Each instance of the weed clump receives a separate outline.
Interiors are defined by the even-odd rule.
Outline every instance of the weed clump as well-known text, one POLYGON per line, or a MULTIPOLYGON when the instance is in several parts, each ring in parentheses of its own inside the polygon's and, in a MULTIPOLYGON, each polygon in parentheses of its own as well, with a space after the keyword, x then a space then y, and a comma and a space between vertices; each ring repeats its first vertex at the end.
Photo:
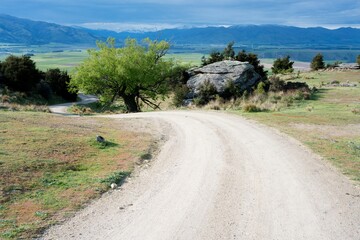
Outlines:
POLYGON ((107 177, 99 181, 102 183, 107 184, 105 185, 109 186, 113 183, 118 184, 116 185, 121 185, 124 181, 130 174, 130 172, 126 171, 119 171, 111 174, 107 177))
POLYGON ((261 112, 261 110, 257 105, 250 103, 248 103, 243 106, 243 111, 248 112, 261 112))

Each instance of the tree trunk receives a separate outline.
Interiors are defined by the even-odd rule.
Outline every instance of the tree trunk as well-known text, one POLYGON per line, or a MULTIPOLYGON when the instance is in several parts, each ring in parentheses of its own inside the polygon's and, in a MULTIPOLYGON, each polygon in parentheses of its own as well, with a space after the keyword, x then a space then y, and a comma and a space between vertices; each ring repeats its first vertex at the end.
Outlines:
POLYGON ((127 108, 128 112, 139 112, 140 110, 140 109, 136 101, 136 95, 123 95, 122 97, 127 108))

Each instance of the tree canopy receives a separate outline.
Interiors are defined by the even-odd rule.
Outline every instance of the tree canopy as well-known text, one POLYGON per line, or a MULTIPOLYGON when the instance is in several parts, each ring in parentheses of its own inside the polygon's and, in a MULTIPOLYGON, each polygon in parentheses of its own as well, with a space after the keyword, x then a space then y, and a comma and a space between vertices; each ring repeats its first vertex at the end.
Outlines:
POLYGON ((68 86, 70 82, 70 77, 66 71, 62 71, 58 68, 54 68, 56 69, 49 69, 44 73, 45 80, 50 86, 52 90, 56 95, 60 96, 66 100, 71 101, 76 101, 77 97, 77 91, 69 92, 68 86))
POLYGON ((235 58, 235 52, 233 48, 234 44, 234 41, 233 41, 229 43, 228 43, 227 47, 223 50, 223 55, 225 59, 232 60, 235 58))
POLYGON ((256 72, 262 77, 262 81, 267 79, 267 73, 264 69, 264 65, 260 65, 260 60, 259 60, 257 55, 253 53, 246 53, 246 51, 245 50, 239 51, 237 55, 235 56, 234 46, 234 42, 230 42, 224 49, 223 52, 215 51, 211 52, 209 57, 207 59, 204 55, 201 60, 202 62, 202 66, 203 66, 220 61, 226 60, 236 60, 242 62, 250 62, 248 63, 254 66, 255 73, 256 72))
POLYGON ((264 70, 264 66, 260 64, 260 60, 259 60, 257 55, 253 53, 246 53, 245 49, 241 51, 239 51, 235 59, 241 62, 247 62, 252 65, 254 66, 254 70, 261 76, 263 81, 267 79, 267 71, 264 70))
POLYGON ((316 55, 312 60, 311 65, 311 69, 314 70, 324 69, 325 68, 325 64, 323 59, 323 55, 319 53, 319 54, 316 55))
POLYGON ((37 69, 35 63, 27 56, 19 56, 21 57, 11 55, 5 59, 5 61, 1 63, 0 70, 2 74, 2 80, 5 85, 14 90, 19 91, 26 92, 30 92, 36 85, 40 80, 41 76, 41 72, 37 69))
POLYGON ((172 60, 166 60, 163 58, 166 54, 170 46, 169 42, 163 41, 159 42, 144 38, 142 46, 134 39, 127 39, 124 47, 120 48, 115 47, 115 39, 110 38, 105 42, 97 42, 98 49, 94 49, 88 50, 89 57, 80 65, 75 69, 75 73, 70 83, 73 88, 77 88, 86 93, 100 95, 100 100, 106 103, 113 103, 118 97, 122 98, 129 112, 135 112, 140 111, 140 103, 142 102, 154 108, 158 108, 158 105, 154 102, 158 97, 167 93, 168 89, 167 81, 171 74, 174 64, 172 60))
POLYGON ((293 66, 294 62, 292 61, 290 61, 290 56, 284 56, 286 57, 276 59, 273 64, 272 71, 272 72, 276 74, 280 73, 284 73, 293 72, 293 66))

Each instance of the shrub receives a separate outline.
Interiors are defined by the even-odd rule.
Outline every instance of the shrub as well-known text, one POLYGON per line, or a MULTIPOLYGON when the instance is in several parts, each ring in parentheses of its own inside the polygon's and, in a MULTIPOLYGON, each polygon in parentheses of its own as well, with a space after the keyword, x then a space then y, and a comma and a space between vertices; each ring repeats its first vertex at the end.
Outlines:
POLYGON ((285 89, 286 84, 285 81, 281 80, 280 78, 276 76, 272 76, 269 80, 270 84, 270 86, 269 90, 273 92, 284 91, 285 89))
POLYGON ((262 80, 266 80, 267 78, 267 71, 264 70, 264 66, 262 65, 260 65, 260 60, 259 60, 257 55, 253 53, 246 53, 245 49, 241 51, 239 51, 235 59, 241 62, 247 62, 253 66, 256 73, 257 72, 262 78, 262 80))
POLYGON ((94 113, 90 107, 85 107, 87 106, 74 104, 67 110, 70 112, 75 114, 84 115, 89 115, 94 113))
POLYGON ((264 94, 266 93, 265 88, 265 84, 264 82, 260 82, 260 84, 259 82, 255 91, 256 94, 261 94, 259 95, 264 94))
POLYGON ((71 79, 67 72, 61 70, 57 68, 55 69, 49 69, 45 74, 45 81, 48 82, 51 88, 56 95, 60 96, 66 100, 71 101, 76 101, 77 99, 77 93, 73 93, 69 91, 68 85, 71 79))
POLYGON ((174 93, 173 102, 174 106, 179 107, 183 105, 184 101, 184 100, 189 92, 189 91, 188 87, 184 84, 183 85, 177 86, 174 91, 174 93))
POLYGON ((243 106, 243 111, 248 112, 261 112, 261 110, 258 106, 257 108, 257 105, 250 103, 248 103, 243 106))
POLYGON ((290 61, 290 56, 286 56, 286 57, 276 59, 273 64, 273 67, 271 68, 273 73, 277 74, 280 73, 289 73, 293 72, 293 61, 290 61))
POLYGON ((226 82, 224 90, 221 94, 221 97, 225 99, 225 100, 229 100, 233 98, 235 99, 241 95, 239 88, 236 86, 234 82, 229 80, 229 81, 226 82))
POLYGON ((202 66, 208 65, 209 64, 221 61, 225 60, 224 59, 224 57, 223 53, 221 53, 217 51, 213 51, 212 53, 211 51, 209 58, 206 58, 204 55, 201 60, 202 64, 202 66))
POLYGON ((319 53, 319 54, 316 55, 312 60, 311 65, 311 69, 317 71, 315 70, 323 69, 325 68, 325 64, 323 59, 323 55, 319 53))
POLYGON ((217 92, 217 90, 214 84, 207 80, 199 87, 199 91, 198 96, 196 102, 197 104, 195 105, 204 105, 208 103, 210 101, 215 99, 217 92))
POLYGON ((52 90, 50 86, 46 81, 42 80, 37 84, 36 88, 37 90, 37 91, 43 98, 47 100, 51 99, 52 95, 52 90))
POLYGON ((109 176, 105 178, 100 181, 101 183, 105 183, 108 186, 110 186, 110 184, 114 183, 118 184, 122 184, 125 179, 130 175, 130 172, 118 171, 113 173, 109 176))
POLYGON ((36 86, 36 84, 40 81, 41 75, 41 71, 37 70, 34 62, 27 56, 23 56, 19 57, 11 55, 5 59, 5 61, 1 63, 2 82, 7 86, 13 90, 18 91, 25 92, 29 92, 33 90, 36 86))

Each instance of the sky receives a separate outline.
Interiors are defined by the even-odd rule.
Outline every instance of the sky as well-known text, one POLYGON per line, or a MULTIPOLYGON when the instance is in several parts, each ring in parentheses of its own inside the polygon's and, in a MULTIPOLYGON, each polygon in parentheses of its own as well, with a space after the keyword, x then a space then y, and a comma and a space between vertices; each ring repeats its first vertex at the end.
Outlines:
POLYGON ((330 28, 347 27, 355 27, 360 28, 360 0, 240 0, 114 0, 0 0, 0 14, 6 14, 18 17, 50 22, 66 25, 75 25, 99 29, 108 29, 117 31, 134 30, 158 30, 166 28, 202 26, 221 26, 254 24, 256 25, 269 24, 286 25, 304 27, 314 27, 318 26, 330 28))

